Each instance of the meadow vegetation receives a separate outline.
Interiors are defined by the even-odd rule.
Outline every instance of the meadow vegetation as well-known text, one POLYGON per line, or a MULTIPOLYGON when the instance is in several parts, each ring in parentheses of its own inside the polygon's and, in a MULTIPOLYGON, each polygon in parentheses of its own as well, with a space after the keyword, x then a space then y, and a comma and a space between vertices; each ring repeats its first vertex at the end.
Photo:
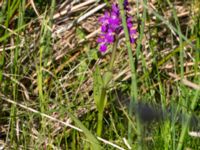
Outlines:
MULTIPOLYGON (((89 149, 94 150, 103 149, 114 150, 139 149, 172 150, 191 149, 196 150, 200 149, 200 125, 195 128, 190 128, 190 114, 200 116, 200 0, 129 0, 129 14, 133 19, 133 27, 137 32, 134 43, 130 43, 127 39, 127 33, 120 35, 116 45, 116 52, 113 57, 113 47, 109 45, 105 53, 100 52, 97 40, 100 33, 100 24, 99 19, 106 10, 110 9, 113 3, 118 3, 121 9, 123 0, 18 0, 0 0, 0 149, 65 149, 76 150, 89 149), (173 111, 174 119, 168 119, 162 122, 154 121, 150 123, 141 122, 138 116, 132 113, 136 101, 158 106, 165 110, 173 111), (180 113, 187 114, 185 120, 177 121, 176 115, 180 113)), ((120 9, 124 29, 126 28, 124 11, 120 9)))

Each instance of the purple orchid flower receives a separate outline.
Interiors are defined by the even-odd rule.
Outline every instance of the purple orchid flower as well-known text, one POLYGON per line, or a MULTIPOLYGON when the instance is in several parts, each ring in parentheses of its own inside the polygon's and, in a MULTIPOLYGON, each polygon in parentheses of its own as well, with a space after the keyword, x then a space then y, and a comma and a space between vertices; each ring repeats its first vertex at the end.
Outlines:
MULTIPOLYGON (((122 24, 122 20, 120 16, 120 12, 119 7, 117 4, 113 4, 111 9, 110 11, 106 11, 104 15, 99 18, 99 21, 101 25, 101 33, 97 40, 97 41, 100 45, 99 50, 102 52, 106 52, 107 48, 108 45, 114 43, 115 40, 117 35, 119 35, 122 31, 123 29, 122 24)), ((126 15, 126 20, 129 33, 130 38, 130 42, 133 43, 135 42, 135 37, 136 31, 137 30, 133 29, 133 22, 131 17, 127 14, 126 15)), ((128 0, 124 0, 124 8, 127 13, 130 9, 128 6, 128 0)))

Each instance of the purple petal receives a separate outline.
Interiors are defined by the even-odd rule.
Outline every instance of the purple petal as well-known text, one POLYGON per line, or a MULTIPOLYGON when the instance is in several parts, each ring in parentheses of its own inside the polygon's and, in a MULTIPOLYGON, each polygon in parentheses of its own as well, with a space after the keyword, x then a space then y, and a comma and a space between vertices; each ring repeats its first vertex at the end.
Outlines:
POLYGON ((133 18, 129 17, 126 19, 127 23, 132 23, 132 19, 133 18))
POLYGON ((135 38, 131 37, 130 38, 130 43, 135 43, 135 38))
POLYGON ((104 15, 100 17, 99 18, 99 22, 104 24, 108 23, 108 19, 110 18, 110 14, 107 10, 104 15))
POLYGON ((105 52, 107 49, 107 45, 103 44, 101 45, 100 46, 100 50, 101 52, 105 52))
POLYGON ((130 28, 133 26, 132 23, 127 23, 127 27, 130 28))
POLYGON ((137 33, 136 29, 129 29, 129 32, 131 35, 135 35, 137 33))
POLYGON ((107 10, 104 15, 107 19, 108 18, 110 17, 110 14, 107 10))
POLYGON ((123 2, 124 8, 125 10, 129 11, 131 9, 127 6, 129 5, 128 0, 124 0, 124 4, 123 2))
POLYGON ((105 39, 99 37, 97 40, 98 44, 99 43, 105 42, 105 39))
POLYGON ((119 9, 117 4, 113 4, 112 7, 112 12, 117 13, 115 14, 119 14, 119 9))
POLYGON ((101 23, 103 23, 105 19, 104 20, 104 16, 100 16, 102 17, 99 17, 98 21, 101 23))
POLYGON ((108 19, 110 20, 108 20, 110 25, 115 25, 119 26, 121 24, 121 20, 116 16, 112 16, 112 17, 108 19))
POLYGON ((103 32, 107 32, 108 28, 108 26, 106 25, 102 25, 101 28, 102 33, 103 32))
POLYGON ((124 0, 124 4, 123 2, 124 6, 128 6, 128 0, 124 0))
POLYGON ((127 23, 127 25, 130 29, 133 25, 132 20, 132 18, 128 17, 126 21, 127 23))
POLYGON ((105 36, 107 43, 113 43, 114 41, 114 35, 112 34, 106 34, 106 38, 105 36))

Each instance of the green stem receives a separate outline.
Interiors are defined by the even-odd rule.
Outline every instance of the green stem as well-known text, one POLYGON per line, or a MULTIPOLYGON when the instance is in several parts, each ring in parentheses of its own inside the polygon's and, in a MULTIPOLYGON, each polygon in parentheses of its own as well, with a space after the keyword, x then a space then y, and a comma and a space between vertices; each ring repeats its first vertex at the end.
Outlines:
MULTIPOLYGON (((128 53, 130 65, 132 78, 131 83, 131 99, 129 111, 129 115, 132 115, 133 103, 136 102, 137 102, 137 80, 136 69, 134 63, 135 65, 135 59, 133 59, 133 56, 130 42, 128 29, 126 21, 126 16, 125 11, 123 5, 123 0, 118 0, 119 5, 120 9, 120 13, 122 18, 122 23, 125 35, 127 48, 128 49, 128 53)), ((142 140, 141 133, 141 125, 137 115, 136 114, 137 128, 138 140, 139 144, 138 145, 138 149, 142 149, 142 145, 141 144, 142 140)), ((128 140, 131 145, 132 137, 132 132, 131 123, 129 120, 128 131, 128 140)))
POLYGON ((116 56, 117 46, 118 40, 117 37, 115 42, 114 42, 112 51, 111 60, 109 66, 109 71, 112 71, 114 63, 114 61, 116 56))
POLYGON ((100 138, 101 137, 102 129, 103 116, 103 112, 98 112, 98 121, 97 130, 97 134, 100 138))
POLYGON ((97 133, 98 136, 101 136, 102 130, 103 114, 105 105, 106 97, 106 92, 108 84, 112 78, 112 73, 114 62, 116 56, 117 46, 117 41, 118 41, 116 37, 116 40, 114 44, 113 45, 112 53, 111 58, 111 60, 109 65, 108 72, 105 73, 104 78, 104 83, 101 90, 100 101, 100 103, 98 105, 102 108, 99 108, 98 113, 98 118, 97 133))

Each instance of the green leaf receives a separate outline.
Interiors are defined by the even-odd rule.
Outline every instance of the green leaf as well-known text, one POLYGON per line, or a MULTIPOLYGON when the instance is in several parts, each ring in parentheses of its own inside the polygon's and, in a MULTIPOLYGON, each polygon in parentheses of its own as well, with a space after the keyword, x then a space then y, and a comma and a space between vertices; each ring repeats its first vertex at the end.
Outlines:
POLYGON ((104 75, 103 77, 104 85, 106 88, 108 84, 111 80, 112 78, 112 74, 113 75, 111 71, 107 71, 104 75))
POLYGON ((88 56, 89 61, 96 60, 98 60, 98 53, 97 55, 98 50, 96 49, 91 49, 90 48, 88 45, 88 49, 89 49, 91 50, 89 50, 86 52, 88 56))
POLYGON ((83 132, 90 143, 92 147, 92 149, 99 150, 101 150, 101 147, 98 141, 94 135, 83 125, 81 121, 80 121, 72 114, 68 112, 69 117, 73 120, 80 129, 82 129, 83 132))
POLYGON ((103 80, 101 76, 99 67, 97 66, 95 71, 93 75, 93 84, 94 82, 93 88, 94 100, 96 104, 98 111, 100 111, 102 109, 100 105, 101 94, 102 92, 103 84, 103 80))

